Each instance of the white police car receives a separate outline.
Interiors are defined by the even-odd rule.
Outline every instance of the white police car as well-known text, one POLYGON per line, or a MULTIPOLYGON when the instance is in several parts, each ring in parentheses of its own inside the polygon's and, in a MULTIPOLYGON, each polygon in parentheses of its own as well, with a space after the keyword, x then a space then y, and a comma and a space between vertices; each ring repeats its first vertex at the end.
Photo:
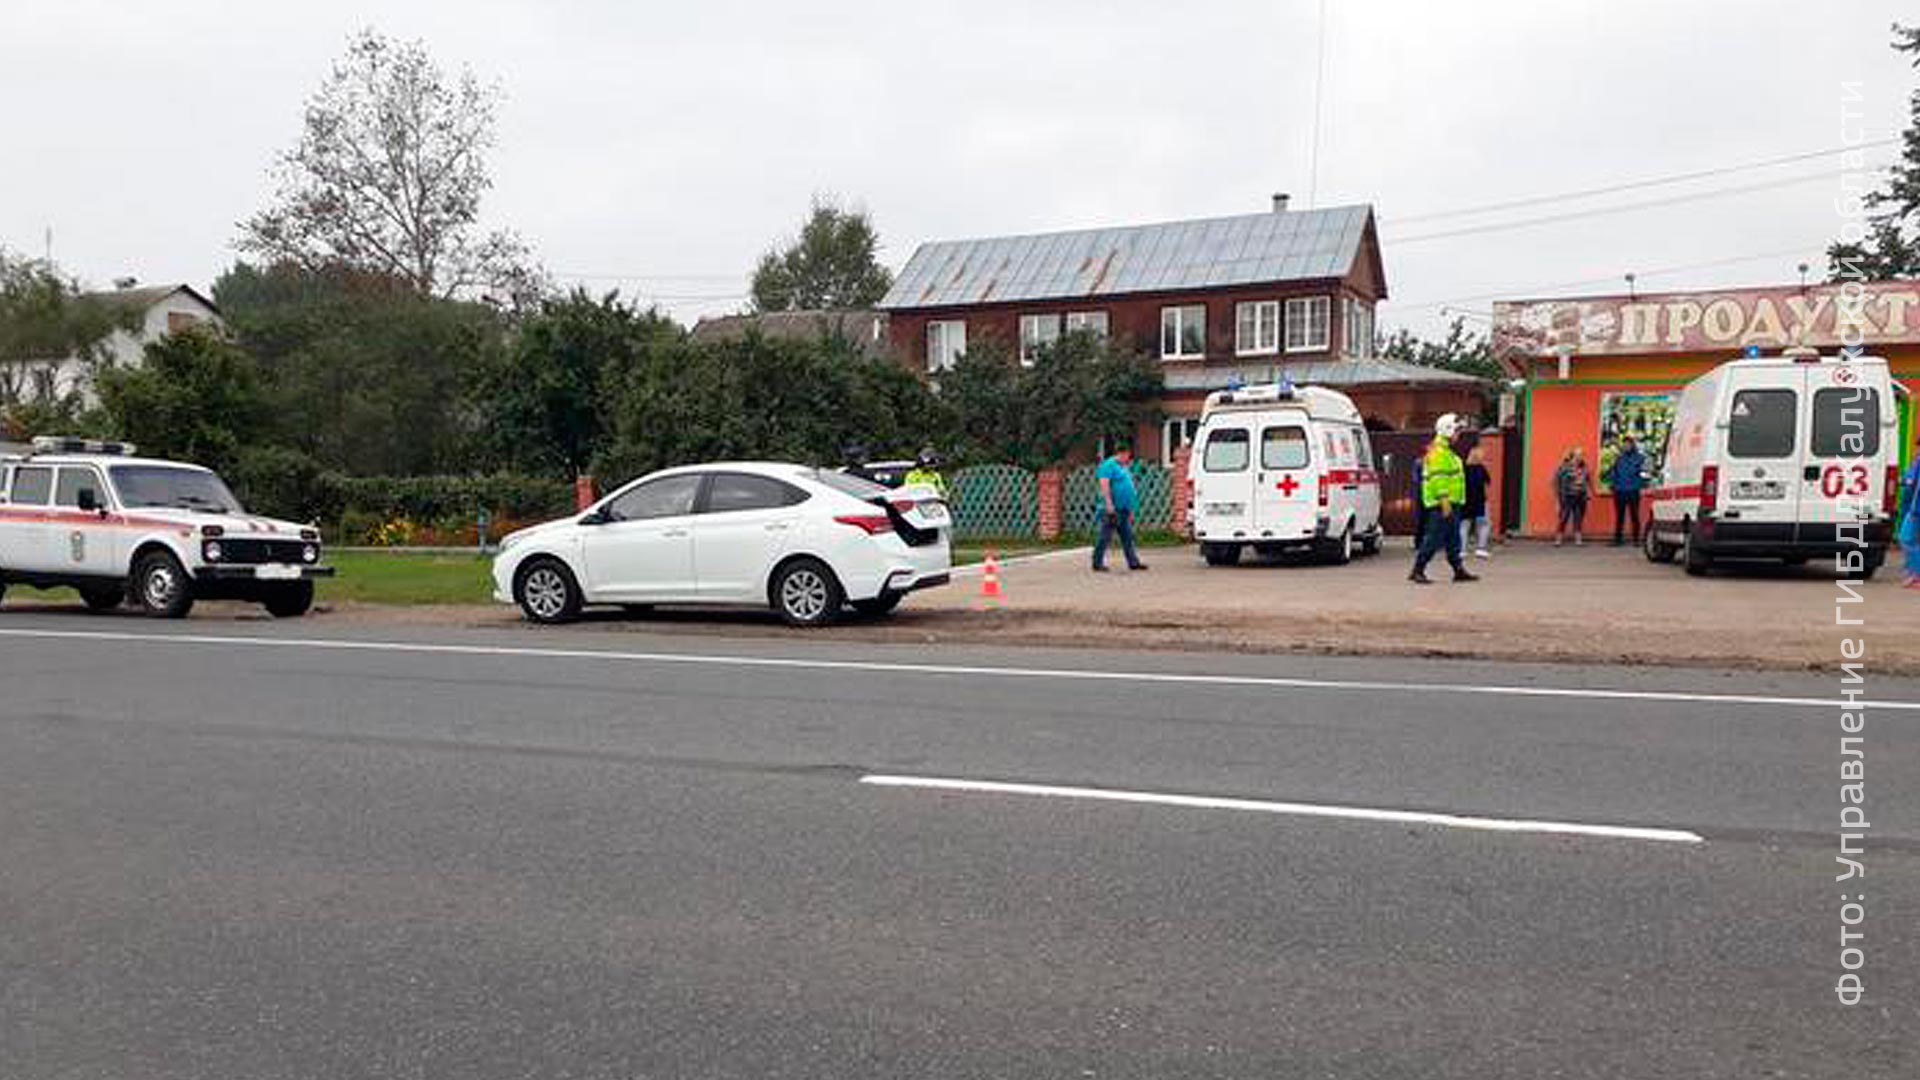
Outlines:
POLYGON ((320 536, 315 528, 246 514, 217 474, 197 465, 135 457, 132 445, 65 438, 39 438, 27 454, 0 458, 0 597, 9 585, 75 588, 92 610, 111 610, 129 598, 150 615, 176 618, 186 616, 196 599, 234 599, 261 603, 275 617, 302 616, 312 605, 315 578, 333 575, 333 569, 320 565, 320 536))

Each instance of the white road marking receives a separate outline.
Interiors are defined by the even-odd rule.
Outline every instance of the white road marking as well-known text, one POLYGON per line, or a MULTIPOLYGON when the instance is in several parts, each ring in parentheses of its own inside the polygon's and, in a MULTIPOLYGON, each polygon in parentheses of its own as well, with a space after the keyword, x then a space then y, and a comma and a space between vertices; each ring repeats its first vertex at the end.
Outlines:
MULTIPOLYGON (((998 560, 998 566, 1002 568, 1025 563, 1078 555, 1085 556, 1091 552, 1090 545, 1018 556, 1014 556, 998 560)), ((956 576, 981 573, 984 568, 984 562, 966 564, 953 568, 951 573, 956 576)))
POLYGON ((109 631, 65 631, 0 628, 0 636, 57 640, 273 648, 607 661, 748 668, 858 672, 995 679, 1027 679, 1170 685, 1404 693, 1417 696, 1441 694, 1800 708, 1920 711, 1920 702, 1894 700, 1848 701, 1800 697, 1484 684, 1428 683, 1321 679, 1275 676, 1173 673, 1061 668, 1043 668, 711 654, 546 648, 342 639, 282 638, 182 633, 140 633, 109 631))
POLYGON ((859 782, 878 786, 1079 799, 1206 809, 1230 810, 1506 832, 1566 835, 1679 843, 1704 843, 1705 837, 1687 830, 1498 818, 1414 811, 1123 790, 945 778, 873 774, 862 776, 859 782))

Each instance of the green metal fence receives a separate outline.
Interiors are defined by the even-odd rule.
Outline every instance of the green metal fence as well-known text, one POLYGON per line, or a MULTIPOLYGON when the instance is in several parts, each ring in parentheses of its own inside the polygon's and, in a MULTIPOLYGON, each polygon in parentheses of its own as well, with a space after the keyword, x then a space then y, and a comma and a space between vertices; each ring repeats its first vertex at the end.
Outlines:
POLYGON ((961 469, 951 477, 949 499, 955 520, 954 535, 961 539, 990 538, 1035 538, 1039 535, 1037 479, 1032 472, 1012 465, 986 465, 961 469))

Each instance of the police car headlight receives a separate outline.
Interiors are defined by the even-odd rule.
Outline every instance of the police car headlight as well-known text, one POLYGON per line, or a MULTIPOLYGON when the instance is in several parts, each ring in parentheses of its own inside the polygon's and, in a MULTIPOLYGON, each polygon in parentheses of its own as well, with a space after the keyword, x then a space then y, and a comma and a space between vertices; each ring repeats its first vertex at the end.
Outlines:
POLYGON ((311 563, 317 562, 319 555, 319 550, 316 544, 306 544, 302 550, 302 555, 304 562, 311 563))
POLYGON ((217 562, 221 560, 223 554, 221 545, 218 541, 208 540, 203 545, 203 557, 208 562, 217 562))

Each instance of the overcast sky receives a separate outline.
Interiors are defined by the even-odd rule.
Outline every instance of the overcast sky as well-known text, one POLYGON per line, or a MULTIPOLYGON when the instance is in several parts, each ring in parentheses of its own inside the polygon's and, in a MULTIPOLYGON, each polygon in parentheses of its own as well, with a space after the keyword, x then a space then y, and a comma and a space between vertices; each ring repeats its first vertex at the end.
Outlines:
POLYGON ((1919 75, 1887 47, 1894 18, 1920 19, 1910 3, 1333 1, 1328 4, 1317 177, 1311 168, 1320 0, 1205 3, 791 3, 481 0, 297 3, 3 0, 0 12, 0 245, 38 255, 51 228, 55 260, 93 285, 122 276, 206 287, 233 259, 234 223, 264 205, 272 157, 296 140, 302 105, 357 27, 423 40, 446 67, 467 66, 506 89, 487 222, 519 230, 558 278, 657 299, 683 320, 739 308, 757 254, 796 228, 814 192, 835 192, 871 210, 896 270, 922 241, 1262 211, 1274 190, 1293 192, 1295 206, 1371 202, 1378 209, 1391 299, 1380 323, 1437 329, 1443 300, 1484 312, 1484 297, 1622 291, 1621 274, 1635 270, 1643 290, 1791 281, 1837 231, 1838 157, 1477 216, 1401 219, 1829 149, 1844 143, 1842 79, 1863 84, 1860 128, 1870 140, 1897 136, 1919 75), (1477 226, 1753 186, 1761 189, 1517 229, 1434 237, 1477 226))

